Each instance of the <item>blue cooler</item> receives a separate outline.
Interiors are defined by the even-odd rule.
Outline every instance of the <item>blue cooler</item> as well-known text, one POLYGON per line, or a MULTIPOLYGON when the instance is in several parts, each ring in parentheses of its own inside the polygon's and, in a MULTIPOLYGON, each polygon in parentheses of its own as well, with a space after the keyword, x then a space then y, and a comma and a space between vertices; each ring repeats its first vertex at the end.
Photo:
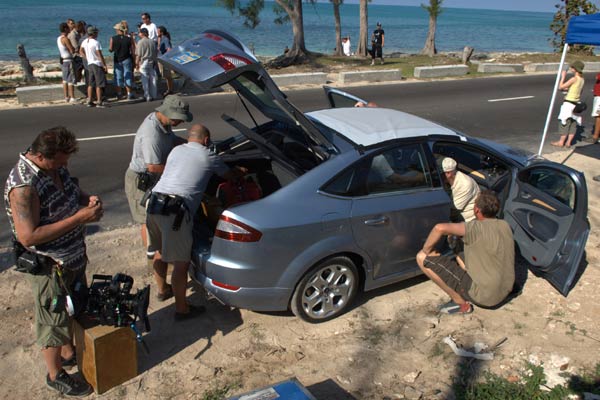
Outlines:
POLYGON ((300 382, 295 378, 293 378, 288 380, 277 383, 273 385, 252 391, 244 394, 231 397, 227 400, 271 400, 275 399, 288 400, 316 400, 300 382))

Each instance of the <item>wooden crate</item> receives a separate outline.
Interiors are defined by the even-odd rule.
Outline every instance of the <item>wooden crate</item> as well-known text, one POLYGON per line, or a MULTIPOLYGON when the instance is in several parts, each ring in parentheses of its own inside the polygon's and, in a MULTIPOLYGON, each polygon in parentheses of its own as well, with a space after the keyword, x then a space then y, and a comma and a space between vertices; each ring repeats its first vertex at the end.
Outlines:
POLYGON ((77 356, 79 370, 94 389, 96 393, 100 394, 138 375, 137 358, 137 345, 134 331, 128 327, 122 327, 118 328, 110 326, 94 325, 87 321, 81 321, 75 324, 75 336, 77 356))

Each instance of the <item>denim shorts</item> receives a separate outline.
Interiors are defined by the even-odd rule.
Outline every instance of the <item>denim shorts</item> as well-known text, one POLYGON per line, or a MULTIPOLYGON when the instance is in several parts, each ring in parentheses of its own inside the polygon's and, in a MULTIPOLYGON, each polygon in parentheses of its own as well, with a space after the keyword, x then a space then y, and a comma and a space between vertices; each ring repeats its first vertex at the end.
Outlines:
POLYGON ((114 73, 117 86, 122 88, 126 86, 132 89, 133 85, 132 59, 128 58, 122 61, 114 63, 114 73))

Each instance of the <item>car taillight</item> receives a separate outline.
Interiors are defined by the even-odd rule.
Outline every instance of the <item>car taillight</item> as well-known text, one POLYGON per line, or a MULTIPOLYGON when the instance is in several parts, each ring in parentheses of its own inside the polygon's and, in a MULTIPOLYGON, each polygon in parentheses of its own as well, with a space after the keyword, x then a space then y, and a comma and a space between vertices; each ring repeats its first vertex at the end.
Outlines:
POLYGON ((240 289, 240 287, 239 286, 235 286, 224 283, 214 280, 212 280, 213 285, 221 288, 233 291, 236 291, 240 289))
POLYGON ((227 240, 239 242, 258 242, 262 236, 261 232, 245 224, 227 216, 221 215, 215 231, 215 236, 227 240))
POLYGON ((229 71, 243 66, 252 64, 252 61, 246 58, 240 56, 229 54, 225 54, 223 53, 210 57, 211 60, 221 66, 225 71, 229 71))

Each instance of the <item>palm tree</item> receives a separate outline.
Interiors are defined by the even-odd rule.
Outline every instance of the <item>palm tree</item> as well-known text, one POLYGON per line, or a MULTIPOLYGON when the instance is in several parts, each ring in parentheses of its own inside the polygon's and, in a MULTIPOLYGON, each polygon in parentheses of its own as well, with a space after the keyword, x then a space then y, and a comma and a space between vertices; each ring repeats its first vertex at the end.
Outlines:
POLYGON ((367 42, 368 36, 368 9, 367 4, 369 0, 360 0, 360 22, 359 39, 357 45, 357 49, 356 54, 358 55, 367 56, 368 52, 367 42))
POLYGON ((430 57, 437 53, 437 50, 435 44, 435 36, 436 30, 437 18, 442 11, 441 5, 444 0, 429 0, 429 6, 422 4, 421 5, 429 14, 429 28, 427 37, 425 43, 425 45, 421 53, 430 57))
POLYGON ((339 56, 343 55, 342 47, 341 30, 341 23, 339 7, 343 2, 343 0, 330 0, 333 6, 334 16, 335 22, 336 42, 336 46, 335 50, 334 55, 339 56))

